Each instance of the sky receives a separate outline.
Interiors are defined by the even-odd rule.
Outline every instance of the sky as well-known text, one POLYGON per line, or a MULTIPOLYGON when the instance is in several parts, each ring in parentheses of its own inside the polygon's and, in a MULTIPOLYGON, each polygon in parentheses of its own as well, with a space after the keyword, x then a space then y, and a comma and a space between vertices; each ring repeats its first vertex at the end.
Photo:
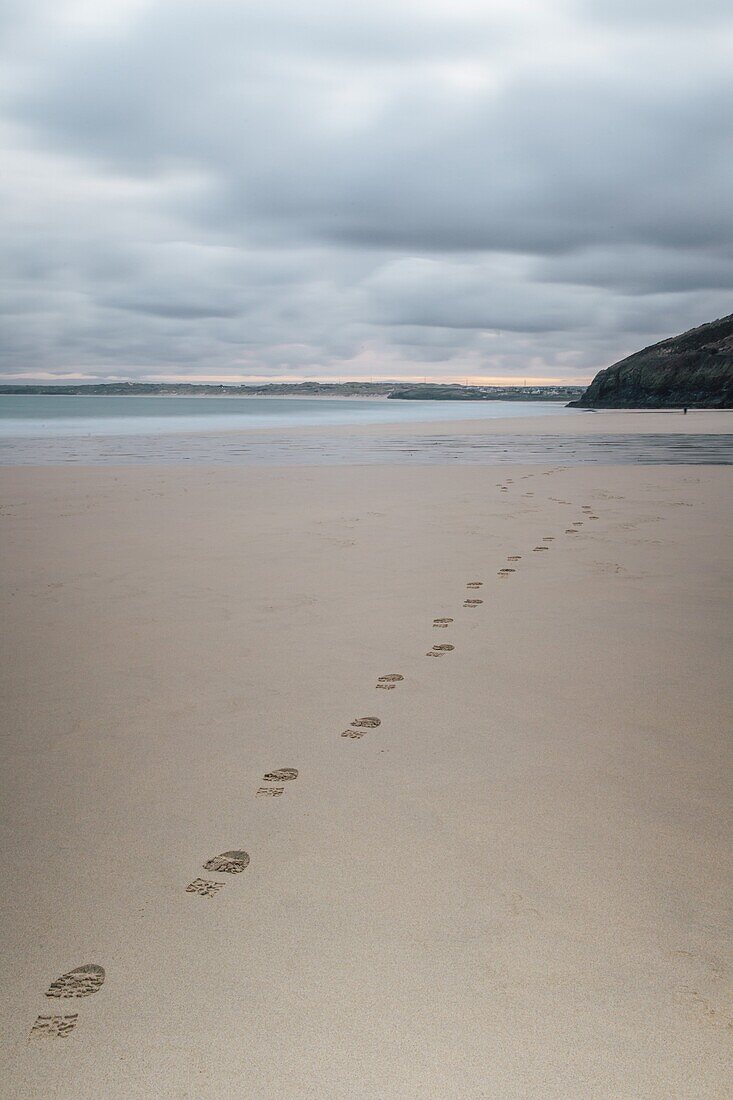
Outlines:
POLYGON ((586 382, 599 369, 648 344, 733 311, 733 5, 727 0, 186 0, 0 0, 0 257, 0 377, 5 381, 400 379, 488 382, 586 382))

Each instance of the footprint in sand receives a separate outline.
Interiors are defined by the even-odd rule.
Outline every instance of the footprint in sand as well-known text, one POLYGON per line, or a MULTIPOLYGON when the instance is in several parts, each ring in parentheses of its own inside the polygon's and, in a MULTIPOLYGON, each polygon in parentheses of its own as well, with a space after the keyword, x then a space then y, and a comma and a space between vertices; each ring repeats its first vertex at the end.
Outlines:
POLYGON ((391 690, 395 688, 397 683, 403 681, 404 677, 400 674, 387 674, 379 677, 376 685, 376 689, 391 690))
POLYGON ((357 739, 362 738, 365 734, 366 729, 378 728, 381 724, 381 720, 373 716, 366 717, 358 718, 351 721, 351 726, 356 727, 355 729, 348 729, 342 732, 340 736, 348 738, 357 739))
POLYGON ((598 515, 592 514, 588 514, 588 519, 595 520, 599 519, 598 515))
POLYGON ((573 521, 573 523, 572 525, 576 527, 579 527, 583 525, 583 521, 573 521))
POLYGON ((39 1015, 31 1029, 29 1039, 50 1038, 58 1038, 67 1037, 75 1027, 78 1021, 78 1013, 62 1015, 39 1015))
POLYGON ((556 537, 552 536, 546 536, 542 538, 544 542, 554 541, 556 537))
MULTIPOLYGON (((52 982, 46 993, 47 997, 60 999, 83 998, 98 992, 104 983, 106 975, 102 967, 95 964, 86 964, 64 974, 52 982)), ((29 1038, 66 1038, 74 1029, 78 1021, 78 1013, 39 1015, 31 1029, 29 1038)))
POLYGON ((533 547, 533 552, 548 551, 549 547, 541 545, 534 548, 533 547))
POLYGON ((263 781, 270 783, 279 783, 285 781, 290 781, 295 780, 298 776, 298 770, 294 768, 282 768, 266 773, 263 777, 263 781))
MULTIPOLYGON (((223 874, 238 874, 244 871, 249 864, 250 858, 247 852, 240 850, 232 850, 213 857, 206 861, 203 865, 204 869, 208 871, 223 874)), ((196 894, 202 897, 212 897, 225 887, 226 882, 196 878, 185 888, 187 892, 196 894)))
MULTIPOLYGON (((285 768, 266 773, 263 777, 263 782, 274 784, 296 779, 298 775, 298 770, 293 768, 285 768)), ((268 787, 260 787, 255 794, 258 796, 265 796, 276 797, 281 795, 284 791, 284 787, 280 786, 272 786, 268 787)))
POLYGON ((249 854, 240 850, 234 850, 217 855, 206 861, 203 866, 205 870, 229 874, 238 874, 243 872, 249 864, 249 854))
POLYGON ((437 628, 445 628, 454 621, 452 618, 438 618, 433 620, 433 626, 437 628))
POLYGON ((570 528, 565 530, 566 535, 567 534, 573 533, 578 533, 578 532, 577 528, 570 528))
POLYGON ((521 555, 511 555, 507 557, 507 561, 511 561, 512 562, 521 560, 521 555))
POLYGON ((502 578, 506 578, 513 573, 517 571, 512 568, 505 567, 498 571, 498 576, 502 578))
POLYGON ((470 589, 477 589, 483 586, 483 582, 479 581, 472 582, 468 582, 466 587, 470 589))
POLYGON ((106 975, 103 968, 95 964, 87 964, 64 974, 52 982, 46 994, 47 997, 64 998, 75 998, 86 997, 99 991, 105 980, 106 975))
POLYGON ((482 604, 484 602, 480 599, 468 599, 464 601, 463 608, 474 608, 482 604))
POLYGON ((455 646, 448 644, 443 644, 439 645, 434 645, 431 651, 430 651, 425 655, 432 657, 442 657, 445 653, 452 652, 455 648, 455 646))

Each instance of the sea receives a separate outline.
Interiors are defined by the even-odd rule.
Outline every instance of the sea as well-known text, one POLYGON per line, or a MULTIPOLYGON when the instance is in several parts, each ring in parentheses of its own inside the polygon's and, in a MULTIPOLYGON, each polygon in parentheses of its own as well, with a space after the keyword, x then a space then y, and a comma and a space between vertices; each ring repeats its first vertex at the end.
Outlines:
POLYGON ((598 437, 582 435, 582 420, 593 413, 568 408, 560 402, 522 401, 398 401, 382 398, 217 397, 74 395, 0 395, 0 465, 205 464, 363 464, 405 462, 420 464, 454 462, 474 464, 553 462, 643 462, 732 463, 731 436, 660 434, 598 437), (576 417, 578 430, 568 435, 490 433, 430 433, 430 423, 544 417, 576 417), (365 425, 385 425, 393 430, 376 434, 335 431, 365 425), (418 423, 427 425, 424 433, 403 432, 399 429, 418 423), (311 432, 292 432, 293 428, 319 429, 311 432))
POLYGON ((95 395, 42 395, 0 395, 0 438, 78 436, 142 435, 218 431, 240 431, 286 427, 321 427, 369 424, 396 424, 438 421, 573 414, 561 402, 460 401, 408 401, 366 398, 296 397, 215 397, 95 395))

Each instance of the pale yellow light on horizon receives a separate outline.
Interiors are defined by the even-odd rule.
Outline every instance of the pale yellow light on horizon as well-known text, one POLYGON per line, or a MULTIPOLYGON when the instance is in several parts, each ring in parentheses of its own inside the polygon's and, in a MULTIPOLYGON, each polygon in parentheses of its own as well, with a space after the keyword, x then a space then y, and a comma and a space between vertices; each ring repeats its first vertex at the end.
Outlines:
POLYGON ((296 384, 309 382, 314 383, 399 383, 407 386, 422 383, 435 384, 481 386, 588 386, 593 376, 564 378, 537 376, 478 376, 466 375, 434 377, 426 376, 399 377, 394 374, 376 374, 366 377, 332 376, 306 376, 283 374, 262 376, 258 375, 222 374, 154 374, 133 377, 113 374, 102 375, 73 371, 62 374, 47 372, 29 372, 6 374, 0 379, 7 383, 36 383, 57 382, 61 384, 86 383, 97 384, 127 382, 144 383, 231 385, 260 385, 270 383, 296 384))
POLYGON ((567 378, 528 376, 519 378, 515 376, 478 376, 464 375, 435 377, 427 376, 400 377, 394 374, 386 373, 360 377, 338 376, 298 376, 290 374, 260 376, 256 375, 170 375, 152 375, 145 379, 134 379, 140 381, 180 383, 189 382, 211 384, 250 384, 314 382, 323 383, 340 383, 397 382, 407 385, 423 383, 480 386, 536 386, 569 385, 584 386, 590 383, 592 376, 585 378, 567 378))

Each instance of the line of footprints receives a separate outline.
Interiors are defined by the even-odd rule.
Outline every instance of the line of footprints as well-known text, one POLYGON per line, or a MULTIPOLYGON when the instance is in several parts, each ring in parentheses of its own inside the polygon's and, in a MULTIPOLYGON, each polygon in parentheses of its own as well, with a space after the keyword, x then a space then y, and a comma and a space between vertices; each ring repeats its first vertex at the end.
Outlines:
MULTIPOLYGON (((242 850, 231 850, 212 857, 203 864, 203 870, 221 875, 229 875, 242 873, 250 863, 249 853, 242 850)), ((262 781, 269 786, 260 786, 256 792, 256 796, 276 797, 281 796, 285 789, 283 783, 293 781, 298 778, 298 770, 294 768, 281 768, 264 774, 262 781)), ((212 897, 221 891, 226 884, 226 880, 197 878, 185 888, 188 893, 196 894, 202 897, 212 897)))
MULTIPOLYGON (((86 964, 64 974, 52 982, 46 993, 47 998, 72 999, 84 998, 98 992, 104 983, 106 975, 104 968, 96 964, 86 964)), ((64 1038, 71 1034, 78 1022, 79 1012, 59 1014, 40 1014, 30 1030, 29 1039, 64 1038)), ((203 864, 203 870, 222 876, 243 873, 250 861, 249 854, 243 850, 231 850, 212 857, 203 864)), ((262 778, 262 782, 268 785, 257 788, 256 796, 280 797, 285 789, 284 783, 298 779, 298 769, 286 767, 266 773, 262 778)), ((227 880, 197 877, 185 887, 186 892, 208 898, 213 897, 223 889, 227 880)))
MULTIPOLYGON (((105 981, 106 976, 104 968, 96 964, 87 964, 69 971, 53 981, 45 994, 48 999, 77 1000, 98 993, 105 981)), ((40 1014, 30 1030, 29 1039, 64 1038, 71 1034, 78 1022, 79 1012, 60 1014, 40 1014)), ((242 873, 249 866, 250 856, 245 850, 231 850, 212 857, 202 864, 202 870, 218 876, 228 876, 242 873)), ((285 790, 285 784, 298 779, 298 769, 287 767, 267 772, 262 778, 263 785, 257 789, 256 796, 272 798, 282 796, 285 790)), ((225 877, 211 878, 196 877, 185 888, 185 892, 205 898, 212 898, 222 890, 228 881, 225 877)), ((343 738, 358 740, 381 725, 381 719, 374 715, 352 719, 349 728, 340 733, 343 738)), ((404 681, 404 676, 398 673, 389 673, 377 677, 376 690, 393 690, 404 681)), ((434 644, 425 656, 439 658, 455 650, 454 644, 434 644)), ((433 629, 446 629, 455 621, 451 617, 441 617, 433 620, 433 629)), ((549 543, 555 541, 555 536, 545 536, 540 544, 533 548, 534 553, 550 550, 549 543)), ((501 568, 498 572, 499 579, 507 579, 517 571, 513 564, 501 568)), ((596 521, 599 517, 590 505, 582 505, 581 510, 585 518, 596 521)), ((463 608, 475 609, 484 603, 480 598, 465 598, 463 608)), ((565 534, 577 534, 584 520, 576 520, 565 530, 565 534)), ((481 580, 467 582, 467 591, 483 588, 481 580)), ((521 561, 521 554, 508 555, 507 561, 513 563, 521 561)), ((506 484, 496 486, 503 492, 508 492, 512 481, 508 478, 506 484)), ((568 506, 572 503, 556 498, 549 498, 559 504, 568 506)))

